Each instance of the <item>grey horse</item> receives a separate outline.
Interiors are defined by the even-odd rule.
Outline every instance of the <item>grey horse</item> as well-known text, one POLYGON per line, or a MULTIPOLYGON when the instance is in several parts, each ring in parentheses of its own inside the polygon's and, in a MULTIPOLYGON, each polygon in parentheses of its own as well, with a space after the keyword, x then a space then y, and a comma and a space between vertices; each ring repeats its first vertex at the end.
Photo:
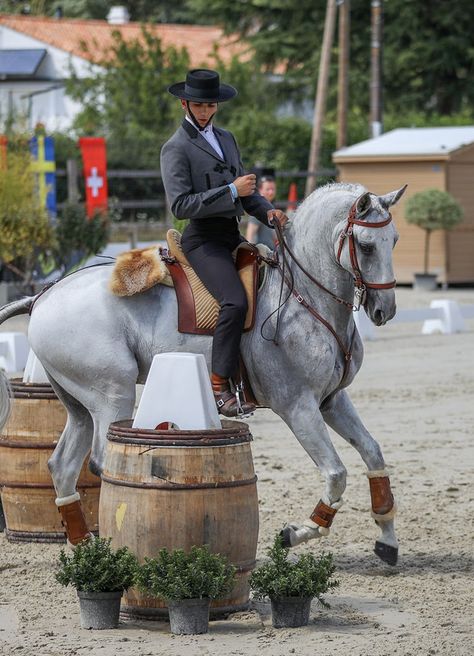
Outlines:
MULTIPOLYGON (((356 273, 348 236, 352 237, 362 278, 368 283, 364 304, 369 317, 377 325, 385 324, 396 312, 394 285, 383 284, 393 280, 392 251, 398 237, 388 209, 399 200, 405 188, 380 196, 372 194, 359 185, 340 183, 319 188, 304 201, 285 230, 285 240, 295 259, 288 258, 287 275, 292 274, 295 291, 280 310, 278 344, 262 338, 261 327, 268 338, 274 334, 277 318, 276 313, 264 324, 280 302, 281 272, 276 268, 269 269, 258 299, 255 328, 242 336, 241 351, 258 404, 270 407, 286 423, 325 478, 325 491, 309 520, 288 523, 281 535, 289 546, 328 534, 334 514, 341 504, 346 484, 346 470, 332 444, 327 425, 357 449, 368 470, 373 516, 380 531, 374 553, 393 566, 397 560, 398 544, 394 527, 395 508, 381 448, 362 423, 346 391, 363 362, 363 345, 355 327, 352 309, 356 273), (352 343, 351 358, 345 356, 340 345, 352 343), (333 332, 307 308, 313 308, 333 328, 333 332), (350 211, 357 221, 347 231, 347 221, 350 211), (380 288, 369 287, 369 281, 381 283, 380 288), (307 271, 307 275, 296 265, 295 260, 307 271), (326 290, 310 281, 315 278, 326 290)), ((210 365, 211 337, 177 333, 177 301, 173 288, 158 285, 141 294, 124 298, 113 296, 108 289, 110 266, 85 269, 60 281, 36 299, 32 296, 9 304, 0 309, 0 323, 13 315, 27 312, 34 305, 29 325, 29 343, 45 368, 54 390, 66 407, 69 419, 49 463, 60 507, 77 500, 76 484, 82 463, 91 450, 90 469, 99 475, 103 468, 108 424, 133 416, 136 382, 145 382, 154 354, 177 351, 203 353, 210 365)), ((4 379, 0 384, 0 420, 5 421, 9 408, 4 379)))

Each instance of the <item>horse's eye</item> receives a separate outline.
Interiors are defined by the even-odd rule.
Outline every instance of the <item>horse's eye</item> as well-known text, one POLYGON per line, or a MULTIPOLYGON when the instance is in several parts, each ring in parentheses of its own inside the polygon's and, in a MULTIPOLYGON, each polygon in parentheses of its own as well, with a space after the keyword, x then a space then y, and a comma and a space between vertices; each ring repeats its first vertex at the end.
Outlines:
POLYGON ((370 254, 374 252, 375 248, 374 244, 370 243, 363 243, 363 242, 359 244, 360 249, 363 253, 370 254))

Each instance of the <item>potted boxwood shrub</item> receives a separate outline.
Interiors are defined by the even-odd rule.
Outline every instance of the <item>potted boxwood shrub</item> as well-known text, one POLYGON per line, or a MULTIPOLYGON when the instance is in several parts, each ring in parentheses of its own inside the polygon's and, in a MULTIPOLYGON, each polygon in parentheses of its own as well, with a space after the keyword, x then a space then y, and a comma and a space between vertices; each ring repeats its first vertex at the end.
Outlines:
POLYGON ((208 545, 199 547, 193 546, 188 553, 182 549, 169 550, 164 548, 159 551, 156 558, 147 558, 137 571, 137 584, 140 590, 147 594, 165 599, 169 612, 171 630, 173 634, 200 634, 208 632, 210 600, 218 598, 229 592, 235 581, 236 568, 227 562, 226 556, 211 553, 208 545))
POLYGON ((406 205, 405 216, 408 223, 416 225, 425 230, 424 261, 424 273, 415 273, 415 287, 427 291, 436 290, 436 274, 429 274, 429 247, 431 232, 438 229, 449 230, 459 223, 463 217, 463 212, 455 198, 448 192, 435 189, 429 189, 416 193, 408 200, 406 205))
POLYGON ((120 603, 123 592, 134 583, 138 563, 134 554, 126 546, 113 551, 110 544, 111 539, 98 537, 79 543, 70 555, 62 549, 59 556, 59 565, 56 575, 56 581, 65 586, 71 585, 76 588, 80 604, 81 627, 86 628, 96 629, 117 628, 119 619, 120 603))
POLYGON ((315 597, 323 606, 330 607, 321 596, 327 591, 338 586, 339 582, 332 579, 335 569, 331 553, 323 553, 317 558, 312 554, 303 554, 294 560, 288 558, 289 549, 283 546, 281 536, 277 535, 273 545, 268 551, 269 560, 253 572, 250 578, 250 585, 256 599, 270 598, 272 611, 272 624, 275 628, 305 626, 309 623, 311 602, 315 597))

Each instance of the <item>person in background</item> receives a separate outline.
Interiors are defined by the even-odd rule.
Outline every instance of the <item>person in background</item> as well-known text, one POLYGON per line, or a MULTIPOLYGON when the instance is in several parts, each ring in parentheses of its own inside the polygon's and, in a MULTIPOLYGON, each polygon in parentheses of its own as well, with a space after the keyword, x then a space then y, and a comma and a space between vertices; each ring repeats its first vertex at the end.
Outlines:
MULTIPOLYGON (((269 228, 260 221, 251 215, 248 220, 245 238, 251 243, 256 244, 261 243, 267 246, 273 250, 275 246, 275 232, 273 228, 269 228)), ((263 175, 260 179, 258 185, 258 192, 269 202, 273 204, 276 194, 276 184, 273 176, 263 175)))

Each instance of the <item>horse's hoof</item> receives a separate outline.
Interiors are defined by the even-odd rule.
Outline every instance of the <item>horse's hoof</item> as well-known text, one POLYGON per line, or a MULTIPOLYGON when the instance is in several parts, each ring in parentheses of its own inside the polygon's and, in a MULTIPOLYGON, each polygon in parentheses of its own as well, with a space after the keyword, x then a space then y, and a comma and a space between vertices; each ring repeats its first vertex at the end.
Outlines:
POLYGON ((291 528, 289 527, 284 527, 280 532, 280 536, 282 540, 282 546, 285 548, 291 548, 292 544, 291 543, 291 528))
POLYGON ((395 566, 397 564, 398 556, 398 548, 388 545, 377 540, 375 543, 374 553, 382 560, 391 566, 395 566))

